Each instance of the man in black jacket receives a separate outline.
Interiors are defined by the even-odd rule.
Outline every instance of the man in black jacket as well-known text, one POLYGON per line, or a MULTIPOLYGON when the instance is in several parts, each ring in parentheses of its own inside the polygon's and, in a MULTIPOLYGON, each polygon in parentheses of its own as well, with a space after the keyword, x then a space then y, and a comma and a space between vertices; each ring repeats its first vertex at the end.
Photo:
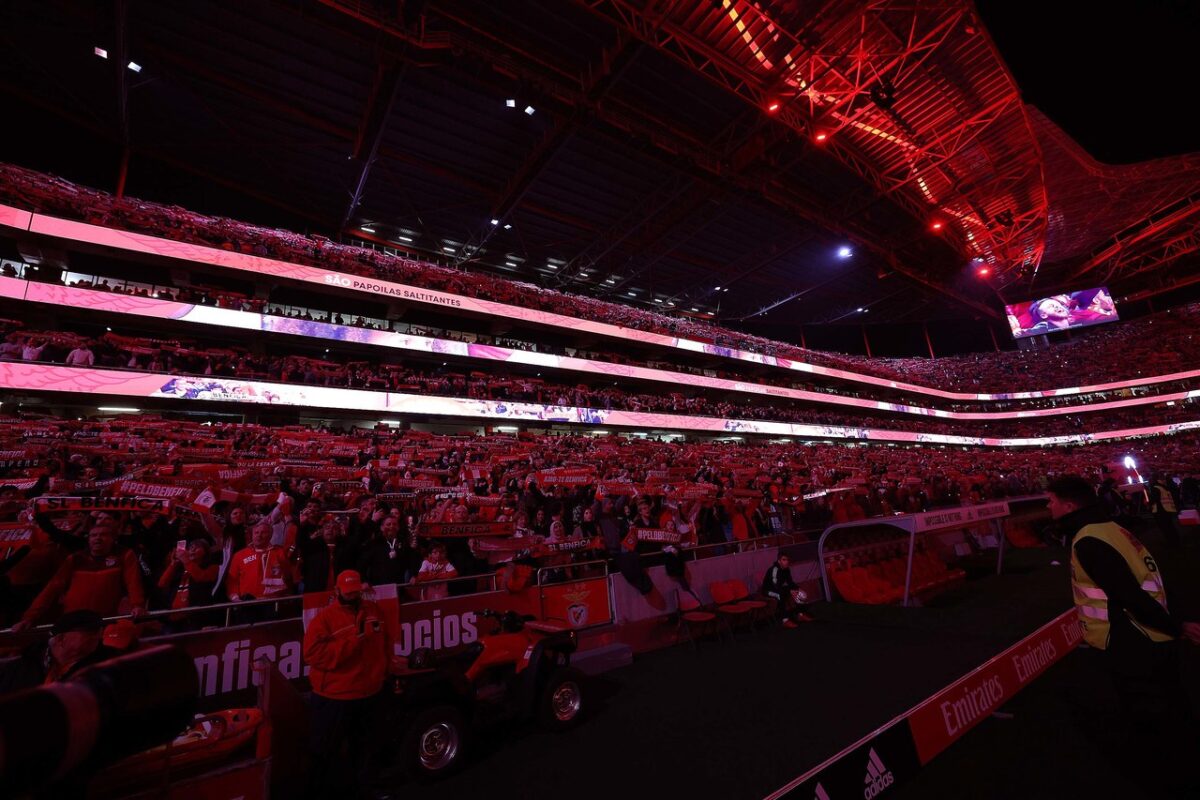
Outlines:
POLYGON ((412 569, 412 552, 400 536, 400 520, 396 517, 389 516, 384 518, 381 527, 381 536, 366 545, 359 560, 358 569, 364 582, 372 586, 407 583, 411 579, 412 569))
POLYGON ((338 520, 332 516, 323 521, 317 537, 301 544, 302 562, 302 574, 305 592, 332 590, 334 583, 334 576, 345 570, 354 569, 358 563, 358 549, 345 532, 338 520))
POLYGON ((1122 732, 1130 738, 1128 746, 1141 751, 1129 761, 1146 760, 1159 762, 1155 768, 1140 770, 1161 779, 1174 771, 1188 745, 1187 698, 1180 681, 1179 637, 1200 644, 1200 622, 1182 621, 1168 611, 1166 592, 1156 560, 1132 534, 1112 521, 1088 480, 1067 474, 1048 485, 1050 514, 1071 537, 1071 582, 1084 642, 1100 654, 1121 703, 1122 732))
POLYGON ((762 584, 762 594, 775 600, 777 618, 781 620, 784 627, 795 628, 797 622, 809 622, 813 619, 807 612, 807 606, 797 602, 793 594, 798 588, 791 574, 789 556, 781 552, 776 560, 765 573, 762 584))

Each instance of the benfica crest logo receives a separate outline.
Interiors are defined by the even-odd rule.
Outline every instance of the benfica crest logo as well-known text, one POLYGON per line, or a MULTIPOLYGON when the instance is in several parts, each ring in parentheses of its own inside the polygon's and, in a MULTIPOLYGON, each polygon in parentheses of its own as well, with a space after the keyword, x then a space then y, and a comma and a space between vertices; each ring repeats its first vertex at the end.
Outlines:
POLYGON ((567 610, 568 623, 574 628, 582 627, 587 624, 589 612, 587 598, 592 593, 590 589, 579 587, 565 593, 563 597, 569 604, 567 610))

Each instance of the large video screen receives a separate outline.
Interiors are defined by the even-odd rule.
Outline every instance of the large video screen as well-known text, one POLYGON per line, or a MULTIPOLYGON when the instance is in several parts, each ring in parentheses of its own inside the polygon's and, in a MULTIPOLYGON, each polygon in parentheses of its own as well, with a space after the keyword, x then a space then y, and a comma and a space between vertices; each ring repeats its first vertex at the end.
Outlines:
POLYGON ((1095 325, 1119 320, 1114 300, 1104 286, 1063 294, 1051 295, 1031 301, 1006 306, 1007 317, 1014 339, 1095 325))

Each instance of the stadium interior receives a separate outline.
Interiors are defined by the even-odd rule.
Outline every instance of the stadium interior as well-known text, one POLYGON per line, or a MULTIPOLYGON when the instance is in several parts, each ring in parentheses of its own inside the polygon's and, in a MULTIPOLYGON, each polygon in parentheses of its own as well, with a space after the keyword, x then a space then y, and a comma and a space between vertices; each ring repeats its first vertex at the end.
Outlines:
MULTIPOLYGON (((724 797, 729 798, 1200 797, 1188 757, 1200 740, 1200 380, 1200 142, 1105 164, 1041 101, 1053 79, 1034 82, 998 1, 685 0, 203 0, 189 4, 17 0, 0 7, 0 92, 11 117, 0 156, 0 780, 15 796, 112 798, 347 797, 724 797), (1088 486, 1089 508, 1127 533, 1140 595, 1171 620, 1173 715, 1166 745, 1131 725, 1123 672, 1089 630, 1117 600, 1087 581, 1060 503, 1070 478, 1088 486), (372 631, 388 644, 370 691, 344 690, 337 671, 360 669, 372 631), (349 606, 356 644, 321 650, 320 625, 349 606)), ((1130 627, 1161 642, 1127 604, 1130 627)))

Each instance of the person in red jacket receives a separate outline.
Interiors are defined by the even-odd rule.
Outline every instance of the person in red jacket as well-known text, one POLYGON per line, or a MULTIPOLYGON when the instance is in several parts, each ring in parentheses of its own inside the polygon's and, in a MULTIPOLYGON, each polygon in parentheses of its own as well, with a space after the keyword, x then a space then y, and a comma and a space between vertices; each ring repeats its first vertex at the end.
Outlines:
POLYGON ((389 670, 399 665, 383 612, 377 604, 362 597, 363 583, 358 572, 346 569, 336 577, 335 600, 312 619, 305 632, 303 654, 310 669, 311 696, 310 743, 314 771, 309 782, 312 797, 336 796, 338 785, 345 785, 338 774, 353 765, 360 788, 369 787, 376 773, 378 729, 382 722, 380 711, 383 707, 378 698, 389 670))
POLYGON ((251 545, 233 554, 226 578, 226 588, 229 599, 234 602, 283 595, 290 592, 294 584, 294 572, 283 548, 271 545, 272 528, 269 523, 261 522, 252 529, 251 545))
POLYGON ((145 598, 139 565, 132 551, 116 547, 115 531, 111 526, 98 524, 89 531, 86 550, 71 555, 64 561, 50 581, 33 602, 21 621, 12 627, 17 631, 26 629, 57 608, 57 614, 86 609, 94 611, 102 616, 113 616, 120 612, 122 603, 127 597, 130 613, 139 617, 145 612, 145 598))

